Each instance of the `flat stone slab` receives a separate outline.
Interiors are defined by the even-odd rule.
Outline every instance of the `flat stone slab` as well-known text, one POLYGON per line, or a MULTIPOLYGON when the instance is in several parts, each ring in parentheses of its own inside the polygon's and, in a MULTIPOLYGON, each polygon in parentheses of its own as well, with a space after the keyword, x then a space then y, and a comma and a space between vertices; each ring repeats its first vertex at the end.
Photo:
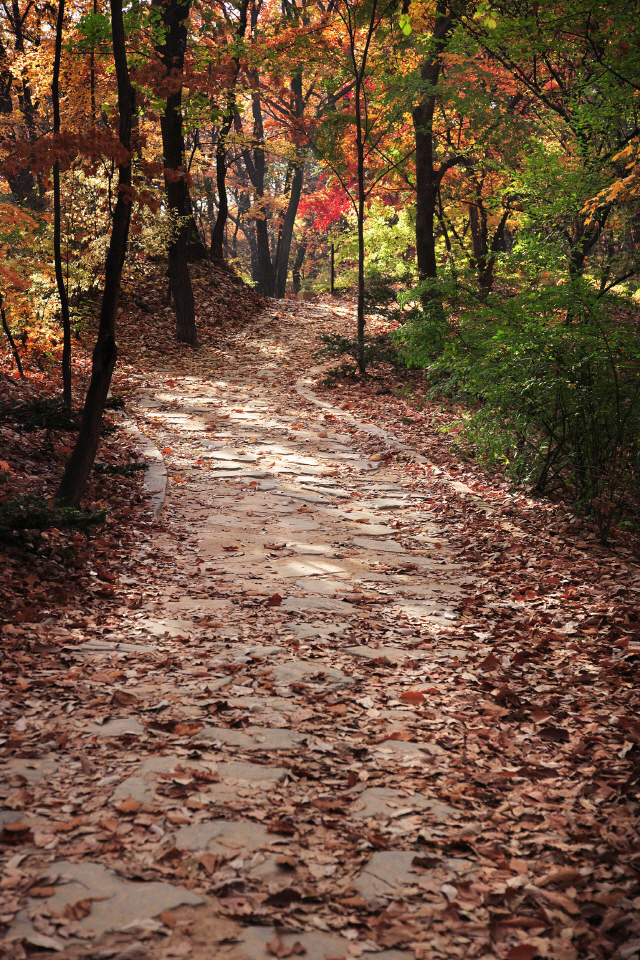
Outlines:
POLYGON ((425 619, 442 621, 452 623, 459 619, 458 615, 449 607, 432 602, 416 600, 399 600, 396 604, 406 616, 415 619, 425 619))
MULTIPOLYGON (((209 458, 226 462, 249 463, 257 463, 258 457, 254 454, 248 453, 243 451, 239 451, 228 448, 220 448, 216 445, 215 449, 205 456, 209 458)), ((209 446, 208 441, 203 441, 203 446, 209 446)))
POLYGON ((255 850, 269 846, 277 839, 273 834, 269 834, 266 827, 261 824, 243 821, 216 820, 183 827, 176 834, 175 843, 178 850, 206 851, 222 855, 238 849, 255 850))
POLYGON ((138 622, 138 626, 154 636, 158 638, 169 637, 189 636, 194 628, 194 624, 191 620, 155 618, 148 618, 138 622))
POLYGON ((293 597, 289 598, 281 605, 280 609, 293 612, 322 612, 339 613, 347 615, 352 615, 357 612, 353 606, 339 599, 321 596, 313 596, 303 598, 293 597))
MULTIPOLYGON (((435 870, 413 867, 413 859, 421 855, 415 851, 383 851, 374 853, 361 874, 354 882, 354 886, 365 900, 371 900, 377 897, 403 898, 404 892, 405 885, 414 886, 421 877, 433 877, 435 870)), ((473 864, 469 861, 458 858, 443 858, 442 867, 448 875, 453 874, 464 880, 473 880, 477 873, 473 864)))
MULTIPOLYGON (((365 535, 367 537, 383 537, 392 536, 398 532, 391 527, 373 523, 357 525, 359 528, 358 532, 365 535)), ((351 523, 355 522, 347 515, 344 519, 349 519, 351 523)))
MULTIPOLYGON (((351 960, 352 954, 348 952, 349 944, 353 942, 338 936, 320 932, 300 933, 280 933, 280 937, 285 946, 290 948, 298 942, 302 945, 304 960, 351 960)), ((242 931, 242 941, 236 946, 239 952, 251 960, 272 960, 273 955, 267 946, 276 936, 276 930, 272 927, 249 926, 242 931)), ((414 953, 393 949, 378 951, 371 955, 378 960, 413 960, 414 953)))
POLYGON ((401 649, 396 647, 382 646, 376 648, 365 646, 356 646, 347 648, 345 652, 357 657, 374 660, 381 658, 385 658, 394 664, 403 663, 407 659, 425 659, 432 658, 432 651, 405 649, 401 649))
POLYGON ((301 560, 303 559, 274 564, 277 575, 281 577, 298 579, 307 576, 320 576, 324 577, 342 574, 346 572, 344 568, 337 563, 330 562, 329 560, 301 560))
POLYGON ((319 494, 309 493, 304 493, 293 491, 286 491, 273 490, 274 494, 292 499, 301 501, 310 504, 317 504, 321 505, 330 503, 332 501, 327 497, 319 494))
POLYGON ((347 622, 330 623, 322 622, 312 622, 310 623, 287 624, 287 630, 300 639, 321 640, 328 643, 330 637, 340 636, 352 626, 347 622))
POLYGON ((436 744, 426 743, 418 743, 410 741, 391 740, 387 740, 376 746, 375 751, 384 754, 394 754, 399 757, 407 756, 414 757, 422 757, 425 761, 428 755, 434 756, 445 752, 443 748, 436 744))
POLYGON ((324 681, 328 680, 340 683, 348 682, 349 678, 341 670, 313 661, 301 661, 296 660, 274 665, 273 670, 273 679, 280 683, 303 682, 308 682, 318 675, 322 675, 324 681))
MULTIPOLYGON (((137 920, 145 920, 155 917, 165 910, 171 910, 183 905, 197 906, 204 903, 203 898, 180 887, 160 882, 131 882, 118 877, 115 872, 100 864, 88 862, 80 863, 61 861, 50 865, 40 885, 59 882, 55 894, 45 899, 29 899, 27 910, 46 904, 54 913, 63 914, 66 905, 93 898, 90 914, 76 922, 79 933, 84 936, 99 936, 109 932, 120 931, 137 920)), ((9 938, 31 937, 36 932, 28 918, 27 911, 22 911, 17 916, 9 931, 9 938)))
POLYGON ((75 656, 89 656, 98 653, 102 653, 106 656, 113 655, 142 654, 154 652, 155 648, 151 646, 115 640, 111 641, 106 640, 90 639, 80 644, 63 648, 75 656))
POLYGON ((313 591, 314 594, 326 595, 330 596, 334 594, 343 594, 350 591, 351 587, 349 581, 345 580, 314 578, 309 578, 296 581, 296 587, 306 591, 313 591))
POLYGON ((412 505, 409 501, 392 498, 383 498, 385 497, 363 501, 363 505, 378 510, 382 510, 407 509, 412 507, 412 505))
POLYGON ((227 613, 234 607, 229 599, 214 599, 191 597, 186 596, 178 601, 166 601, 165 606, 169 612, 200 611, 211 613, 227 613))
POLYGON ((47 757, 39 759, 12 759, 3 764, 0 768, 0 785, 5 784, 7 779, 15 776, 24 777, 27 782, 33 784, 38 782, 53 774, 57 771, 59 764, 55 759, 47 757))
POLYGON ((355 819, 366 819, 381 815, 387 818, 396 818, 416 812, 427 812, 439 823, 448 822, 456 811, 451 807, 420 794, 415 794, 409 797, 401 796, 399 792, 389 788, 375 787, 364 790, 359 796, 359 800, 364 804, 364 808, 351 812, 351 817, 355 819))
POLYGON ((335 547, 330 544, 293 542, 288 542, 286 548, 300 555, 319 556, 327 556, 331 557, 335 551, 335 547))
POLYGON ((127 717, 125 718, 116 718, 109 720, 102 724, 91 724, 89 730, 91 734, 106 737, 118 737, 128 735, 141 735, 145 733, 145 728, 134 718, 127 717))
MULTIPOLYGON (((134 774, 123 781, 117 786, 112 796, 112 802, 117 802, 130 798, 141 803, 150 803, 154 799, 157 774, 169 773, 180 766, 182 770, 181 776, 188 776, 189 768, 201 770, 208 768, 203 763, 190 761, 184 757, 166 756, 149 758, 141 763, 134 774)), ((231 761, 217 764, 217 771, 221 781, 232 778, 241 783, 260 784, 263 789, 285 780, 288 772, 285 768, 266 766, 239 761, 231 761)), ((238 794, 232 785, 221 783, 210 784, 210 791, 216 795, 216 799, 231 799, 238 794)))
POLYGON ((386 540, 362 537, 353 537, 352 540, 353 545, 362 549, 393 553, 402 553, 410 556, 404 547, 394 540, 386 540))
POLYGON ((303 519, 293 518, 278 521, 278 526, 284 530, 289 530, 295 532, 318 529, 319 525, 318 521, 303 519))
POLYGON ((226 745, 249 751, 268 751, 291 750, 298 746, 306 740, 305 736, 294 732, 286 728, 275 728, 249 727, 244 730, 221 728, 206 728, 202 730, 193 738, 193 742, 226 745))

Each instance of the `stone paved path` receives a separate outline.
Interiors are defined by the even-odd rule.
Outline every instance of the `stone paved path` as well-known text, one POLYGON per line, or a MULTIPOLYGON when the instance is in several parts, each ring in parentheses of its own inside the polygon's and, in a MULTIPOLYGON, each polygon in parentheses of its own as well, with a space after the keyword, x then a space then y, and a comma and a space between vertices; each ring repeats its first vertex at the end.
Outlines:
MULTIPOLYGON (((59 733, 69 732, 68 750, 4 766, 5 824, 25 820, 10 801, 26 785, 35 798, 28 820, 42 862, 38 888, 10 931, 35 947, 106 958, 303 956, 315 960, 378 954, 381 959, 490 955, 488 926, 468 922, 463 936, 448 920, 479 906, 475 887, 488 863, 472 844, 490 811, 466 797, 456 770, 463 756, 465 689, 467 647, 460 634, 461 602, 471 582, 453 547, 428 521, 433 498, 466 495, 437 479, 415 481, 405 464, 382 459, 393 440, 363 431, 315 403, 298 365, 297 339, 330 324, 329 309, 304 305, 283 316, 266 315, 255 330, 240 337, 190 376, 146 376, 134 409, 139 427, 163 450, 169 473, 168 497, 154 535, 141 535, 139 552, 122 572, 121 585, 139 598, 102 624, 102 638, 69 648, 69 710, 59 718, 59 733)), ((477 637, 473 655, 487 655, 477 637)))

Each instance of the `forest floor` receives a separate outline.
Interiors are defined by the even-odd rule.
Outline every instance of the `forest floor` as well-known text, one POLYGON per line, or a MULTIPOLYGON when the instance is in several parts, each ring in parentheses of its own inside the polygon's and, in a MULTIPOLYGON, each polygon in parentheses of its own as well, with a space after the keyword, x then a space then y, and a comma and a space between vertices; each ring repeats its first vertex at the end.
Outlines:
POLYGON ((146 360, 124 344, 119 386, 127 389, 127 412, 161 452, 168 469, 167 501, 154 519, 137 485, 130 513, 94 539, 88 563, 65 567, 65 552, 25 572, 11 553, 11 582, 41 593, 39 617, 27 603, 4 629, 2 733, 0 737, 0 909, 4 955, 18 959, 51 950, 60 957, 111 960, 232 960, 374 958, 381 960, 633 958, 640 953, 639 836, 640 768, 638 562, 624 537, 605 548, 565 507, 532 498, 456 456, 442 409, 412 405, 394 375, 328 388, 318 367, 318 336, 353 326, 353 304, 329 299, 272 303, 246 328, 208 339, 196 354, 155 351, 152 333, 146 360), (52 600, 48 575, 61 592, 52 600))

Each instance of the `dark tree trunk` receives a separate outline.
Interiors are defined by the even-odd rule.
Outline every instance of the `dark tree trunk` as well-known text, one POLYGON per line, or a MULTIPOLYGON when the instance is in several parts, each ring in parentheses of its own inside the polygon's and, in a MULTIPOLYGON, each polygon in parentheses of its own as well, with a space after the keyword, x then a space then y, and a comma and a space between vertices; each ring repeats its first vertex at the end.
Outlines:
MULTIPOLYGON (((63 389, 63 400, 68 409, 71 409, 72 401, 71 356, 71 331, 68 296, 63 274, 61 244, 61 199, 60 176, 60 162, 58 158, 53 166, 54 219, 54 258, 56 281, 61 307, 61 314, 63 333, 62 369, 63 389)), ((59 134, 60 126, 59 77, 60 73, 65 0, 59 0, 57 19, 52 84, 53 125, 54 135, 59 134)))
POLYGON ((473 265, 477 273, 481 299, 486 298, 493 288, 496 259, 496 254, 500 249, 503 242, 504 231, 509 214, 508 210, 504 211, 490 244, 489 236, 487 212, 479 192, 477 203, 469 205, 469 212, 473 251, 473 265))
POLYGON ((306 255, 307 245, 306 243, 300 243, 298 247, 292 269, 292 280, 293 292, 297 295, 301 288, 301 269, 306 255))
MULTIPOLYGON (((40 177, 36 178, 26 164, 22 169, 9 175, 8 180, 13 194, 17 201, 30 209, 38 211, 44 209, 44 191, 40 177)), ((37 139, 36 120, 36 109, 34 103, 27 69, 23 68, 21 75, 21 81, 18 85, 17 96, 20 111, 23 117, 26 130, 26 139, 33 145, 37 139)), ((4 9, 15 38, 15 50, 22 57, 25 53, 25 42, 24 23, 26 16, 21 13, 17 0, 13 0, 11 6, 5 4, 4 9)), ((11 98, 11 90, 13 77, 7 64, 6 51, 0 45, 0 57, 3 63, 2 76, 2 112, 11 113, 13 109, 11 98)))
POLYGON ((413 121, 415 130, 416 158, 416 250, 419 275, 421 280, 432 279, 437 276, 437 267, 435 247, 435 230, 436 208, 440 179, 433 163, 433 142, 432 138, 433 108, 435 98, 429 97, 427 101, 420 104, 413 110, 413 121))
POLYGON ((435 236, 436 208, 439 188, 443 174, 453 163, 446 164, 439 167, 435 166, 433 129, 434 113, 436 102, 436 90, 441 70, 440 55, 444 51, 453 23, 453 17, 446 12, 447 5, 445 0, 438 0, 436 8, 436 18, 433 36, 434 49, 421 66, 422 96, 413 111, 416 151, 416 252, 419 275, 421 280, 435 279, 437 275, 435 236))
MULTIPOLYGON (((197 347, 197 333, 195 321, 195 304, 188 264, 194 233, 198 232, 193 219, 186 178, 184 139, 182 116, 182 86, 168 96, 161 122, 167 202, 171 215, 177 222, 169 249, 169 274, 176 319, 176 339, 197 347)), ((161 8, 165 44, 158 47, 157 52, 167 72, 175 71, 182 74, 187 40, 187 24, 191 0, 155 0, 155 4, 161 8)))
POLYGON ((226 140, 233 121, 233 116, 229 115, 225 120, 220 131, 216 147, 216 183, 218 198, 218 214, 212 230, 210 256, 213 261, 222 262, 224 258, 224 234, 228 216, 228 200, 226 186, 226 140))
POLYGON ((111 379, 117 356, 115 333, 117 311, 122 271, 125 259, 132 205, 130 193, 132 180, 131 161, 131 133, 135 103, 135 94, 130 83, 126 57, 125 36, 122 12, 123 0, 111 0, 112 41, 118 90, 119 126, 119 138, 127 156, 118 166, 118 196, 113 216, 111 237, 105 265, 105 276, 98 335, 93 354, 91 378, 85 402, 79 434, 56 495, 56 500, 67 506, 79 507, 95 457, 99 441, 101 425, 111 379))
POLYGON ((365 337, 365 322, 364 309, 365 289, 364 266, 365 257, 364 234, 365 205, 364 156, 364 146, 361 115, 360 92, 360 82, 356 82, 355 99, 357 137, 357 164, 358 186, 357 219, 358 253, 357 315, 358 368, 362 375, 366 372, 364 335, 365 337))
MULTIPOLYGON (((221 128, 216 147, 216 183, 218 195, 218 215, 212 231, 211 246, 211 259, 220 262, 224 260, 224 242, 225 229, 228 217, 228 201, 226 187, 226 154, 227 138, 233 124, 236 111, 235 86, 240 69, 240 58, 236 55, 233 59, 233 73, 231 78, 227 103, 226 115, 221 128)), ((249 0, 242 0, 239 11, 239 19, 236 34, 237 38, 244 39, 246 32, 249 0)))
POLYGON ((2 321, 2 325, 10 345, 14 357, 20 378, 24 380, 24 373, 20 357, 7 320, 2 294, 0 292, 0 314, 2 321))
POLYGON ((283 298, 285 294, 288 272, 288 266, 294 227, 302 189, 304 176, 304 165, 301 161, 295 169, 292 181, 288 204, 278 241, 276 253, 275 274, 275 287, 274 294, 276 298, 283 298))

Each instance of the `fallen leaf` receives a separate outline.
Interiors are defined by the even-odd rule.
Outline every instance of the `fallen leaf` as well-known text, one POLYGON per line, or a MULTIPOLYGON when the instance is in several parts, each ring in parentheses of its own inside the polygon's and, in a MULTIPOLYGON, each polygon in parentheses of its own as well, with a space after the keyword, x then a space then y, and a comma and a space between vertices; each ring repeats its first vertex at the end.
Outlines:
POLYGON ((299 902, 303 899, 301 893, 296 889, 287 887, 272 894, 263 902, 267 905, 280 908, 289 906, 292 902, 299 902))
POLYGON ((140 802, 136 801, 130 796, 121 802, 115 805, 115 809, 119 812, 125 814, 133 814, 138 812, 142 805, 140 802))
POLYGON ((537 947, 526 943, 522 943, 511 948, 505 956, 505 960, 532 960, 538 953, 537 947))
POLYGON ((493 653, 491 653, 479 664, 479 668, 485 672, 489 672, 494 671, 500 669, 501 665, 500 663, 493 653))
POLYGON ((538 735, 541 740, 549 742, 570 742, 570 734, 565 728, 549 725, 539 729, 538 735))
POLYGON ((77 901, 73 904, 66 904, 63 910, 64 916, 71 920, 80 920, 89 915, 92 909, 92 898, 86 898, 77 901))
POLYGON ((400 694, 399 699, 405 702, 413 704, 421 704, 426 700, 422 692, 415 690, 410 690, 404 692, 400 694))

